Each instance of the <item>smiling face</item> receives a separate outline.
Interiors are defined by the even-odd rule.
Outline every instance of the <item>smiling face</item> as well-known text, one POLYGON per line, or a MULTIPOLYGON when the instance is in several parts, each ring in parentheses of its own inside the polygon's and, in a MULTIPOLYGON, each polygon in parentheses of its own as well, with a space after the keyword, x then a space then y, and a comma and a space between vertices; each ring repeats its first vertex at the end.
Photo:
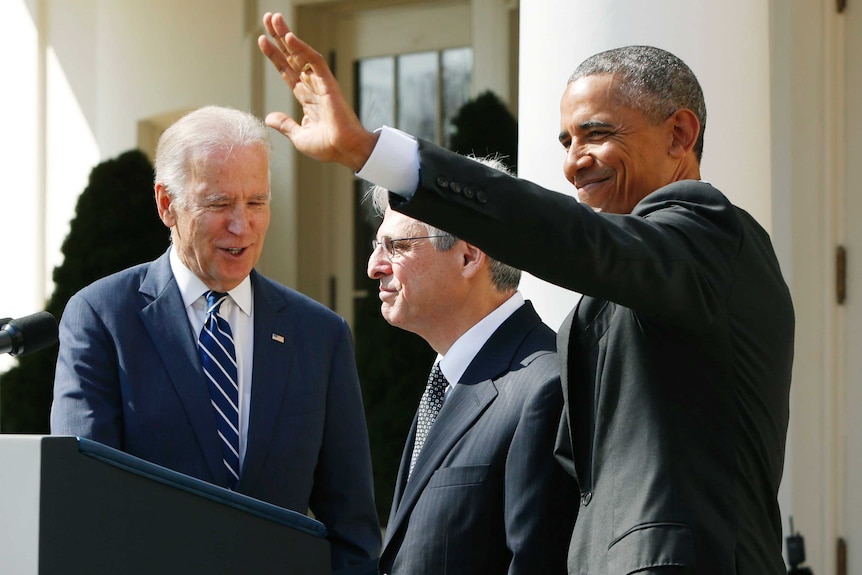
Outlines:
POLYGON ((621 214, 631 213, 636 204, 651 192, 680 178, 681 156, 674 139, 675 116, 656 124, 651 123, 640 111, 623 106, 616 101, 614 76, 607 74, 583 77, 570 83, 565 90, 561 102, 561 121, 560 142, 566 149, 564 168, 565 177, 577 188, 579 200, 597 211, 621 214))
POLYGON ((169 197, 166 188, 159 182, 156 186, 156 198, 161 219, 172 231, 173 245, 182 262, 212 290, 226 292, 240 284, 249 274, 260 257, 270 218, 268 156, 263 146, 255 145, 220 151, 194 164, 183 199, 169 197))

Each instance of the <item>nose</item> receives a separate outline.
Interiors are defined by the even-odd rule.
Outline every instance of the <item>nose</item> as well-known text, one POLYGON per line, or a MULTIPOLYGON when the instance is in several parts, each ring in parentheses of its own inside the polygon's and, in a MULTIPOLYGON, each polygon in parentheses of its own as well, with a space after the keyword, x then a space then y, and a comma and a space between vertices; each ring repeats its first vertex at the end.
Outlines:
POLYGON ((383 245, 377 245, 370 255, 368 260, 367 273, 368 277, 372 279, 379 279, 384 276, 391 274, 391 263, 385 255, 383 245))
POLYGON ((573 141, 566 151, 566 155, 564 160, 563 167, 564 174, 567 180, 574 184, 576 176, 579 170, 588 167, 592 165, 592 157, 585 151, 584 147, 573 141))
POLYGON ((230 212, 227 227, 229 232, 235 235, 240 236, 251 228, 251 224, 252 214, 245 206, 237 206, 230 212))

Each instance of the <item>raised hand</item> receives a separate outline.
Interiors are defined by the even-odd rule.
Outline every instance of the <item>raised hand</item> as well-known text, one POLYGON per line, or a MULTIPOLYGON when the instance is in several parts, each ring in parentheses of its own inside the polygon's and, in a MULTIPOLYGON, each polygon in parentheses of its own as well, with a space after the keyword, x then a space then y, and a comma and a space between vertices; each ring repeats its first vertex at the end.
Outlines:
POLYGON ((345 98, 334 76, 321 55, 291 32, 282 14, 265 13, 263 23, 271 39, 262 34, 258 40, 259 49, 274 65, 302 108, 302 119, 298 122, 284 112, 270 112, 265 119, 267 125, 277 130, 289 138, 298 151, 316 160, 341 163, 356 172, 367 162, 378 136, 366 130, 345 98))

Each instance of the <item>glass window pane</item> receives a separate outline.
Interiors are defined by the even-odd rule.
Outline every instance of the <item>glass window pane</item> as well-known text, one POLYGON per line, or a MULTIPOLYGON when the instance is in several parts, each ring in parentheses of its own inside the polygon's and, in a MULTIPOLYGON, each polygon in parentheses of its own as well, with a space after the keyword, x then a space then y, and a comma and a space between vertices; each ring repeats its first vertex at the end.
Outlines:
POLYGON ((438 55, 436 51, 398 56, 398 128, 418 137, 432 141, 437 141, 438 99, 438 55))
POLYGON ((394 59, 390 57, 364 59, 358 62, 357 76, 359 108, 359 117, 366 129, 374 130, 383 125, 394 126, 395 95, 394 88, 394 59))
POLYGON ((462 106, 470 97, 470 90, 472 63, 472 48, 453 49, 442 52, 442 83, 443 139, 442 146, 448 147, 453 129, 451 122, 462 106))

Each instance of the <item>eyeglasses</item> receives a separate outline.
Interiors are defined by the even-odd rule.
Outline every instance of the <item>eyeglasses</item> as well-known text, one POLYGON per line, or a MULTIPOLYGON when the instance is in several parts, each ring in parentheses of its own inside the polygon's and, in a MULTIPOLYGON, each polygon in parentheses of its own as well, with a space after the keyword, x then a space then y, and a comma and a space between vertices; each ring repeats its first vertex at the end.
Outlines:
POLYGON ((390 260, 400 254, 395 243, 400 242, 445 237, 442 235, 429 235, 427 236, 417 236, 411 237, 393 238, 386 236, 382 237, 379 241, 375 239, 371 241, 372 250, 376 251, 378 247, 382 247, 385 256, 390 260))

